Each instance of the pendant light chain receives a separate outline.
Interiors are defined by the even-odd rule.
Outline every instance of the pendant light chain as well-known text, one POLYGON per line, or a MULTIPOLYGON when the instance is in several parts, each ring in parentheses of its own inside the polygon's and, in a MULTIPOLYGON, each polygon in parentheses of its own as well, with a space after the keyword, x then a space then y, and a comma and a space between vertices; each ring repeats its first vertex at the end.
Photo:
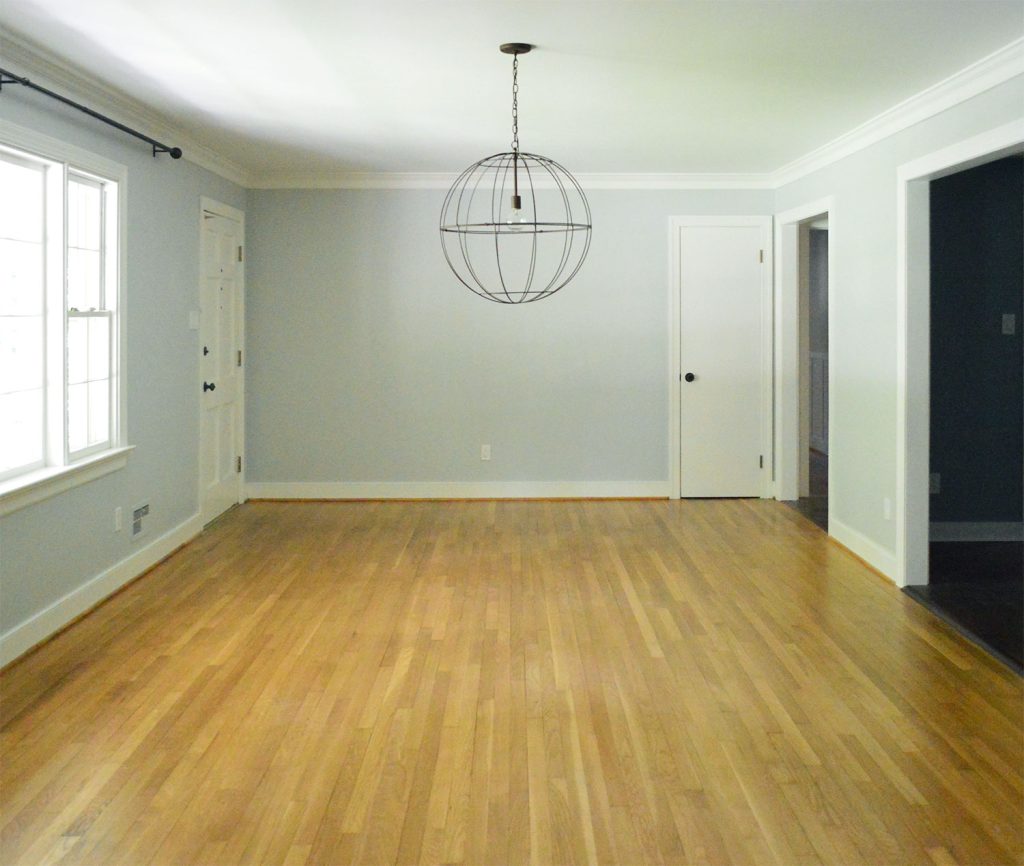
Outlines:
POLYGON ((519 89, 518 82, 518 55, 514 55, 513 63, 512 110, 513 132, 512 149, 514 153, 518 153, 519 149, 518 126, 518 93, 519 89))

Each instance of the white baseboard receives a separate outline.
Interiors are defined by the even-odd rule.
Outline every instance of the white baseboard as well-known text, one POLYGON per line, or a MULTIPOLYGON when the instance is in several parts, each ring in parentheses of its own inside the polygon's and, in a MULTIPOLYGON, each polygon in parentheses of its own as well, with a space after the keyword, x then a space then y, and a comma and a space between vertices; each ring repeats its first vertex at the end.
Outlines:
POLYGON ((897 571, 895 554, 868 538, 860 532, 848 526, 830 515, 829 522, 829 534, 837 541, 868 563, 887 577, 895 582, 897 571))
POLYGON ((929 526, 929 541, 962 541, 966 542, 989 541, 1024 541, 1024 523, 1016 522, 931 522, 929 526))
POLYGON ((246 485, 247 499, 333 499, 342 500, 365 499, 508 499, 531 498, 669 498, 671 485, 665 481, 643 482, 487 482, 251 482, 246 485))
POLYGON ((0 667, 3 667, 55 633, 74 619, 112 594, 197 535, 202 529, 201 517, 196 514, 139 550, 114 565, 44 609, 0 636, 0 667))

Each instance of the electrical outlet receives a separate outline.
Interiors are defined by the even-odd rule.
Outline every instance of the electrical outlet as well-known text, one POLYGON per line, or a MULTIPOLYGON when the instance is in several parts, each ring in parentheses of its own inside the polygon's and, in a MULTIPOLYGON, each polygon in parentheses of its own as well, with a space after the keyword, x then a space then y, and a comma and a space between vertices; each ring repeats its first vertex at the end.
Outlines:
POLYGON ((1014 335, 1016 332, 1016 315, 1011 313, 1012 314, 1003 314, 1001 322, 1001 331, 1003 335, 1014 335))
POLYGON ((491 460, 491 448, 490 444, 481 444, 480 459, 483 461, 487 461, 491 460))
POLYGON ((114 531, 118 532, 122 531, 123 520, 122 519, 122 508, 119 506, 114 509, 114 531))
POLYGON ((883 499, 883 515, 885 520, 889 520, 892 519, 892 506, 890 498, 887 497, 883 499))
POLYGON ((930 473, 929 478, 929 493, 932 495, 936 495, 940 493, 941 489, 941 477, 940 473, 930 473))

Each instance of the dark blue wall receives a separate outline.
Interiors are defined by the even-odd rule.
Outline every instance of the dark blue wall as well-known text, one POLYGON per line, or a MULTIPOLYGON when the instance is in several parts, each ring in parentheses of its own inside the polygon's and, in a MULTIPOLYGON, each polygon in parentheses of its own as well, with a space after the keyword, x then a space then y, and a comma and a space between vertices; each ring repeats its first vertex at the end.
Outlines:
POLYGON ((1024 372, 1024 344, 1022 340, 1024 284, 1024 158, 1010 157, 934 181, 931 190, 931 471, 941 473, 941 493, 931 496, 931 520, 956 522, 1021 521, 1024 465, 1024 372), (1002 314, 1016 314, 1016 335, 1001 334, 1002 314))

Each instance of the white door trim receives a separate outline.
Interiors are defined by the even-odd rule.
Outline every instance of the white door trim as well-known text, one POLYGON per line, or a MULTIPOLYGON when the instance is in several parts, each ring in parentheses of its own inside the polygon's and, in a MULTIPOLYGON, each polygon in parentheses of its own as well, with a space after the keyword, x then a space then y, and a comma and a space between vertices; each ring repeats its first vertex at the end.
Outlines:
POLYGON ((681 471, 680 467, 681 437, 680 423, 682 367, 680 354, 681 328, 680 317, 681 301, 679 229, 689 226, 753 226, 761 228, 765 260, 762 272, 761 296, 762 350, 762 414, 761 446, 765 461, 761 485, 761 498, 770 498, 772 494, 773 436, 772 366, 773 346, 772 305, 773 252, 772 239, 772 217, 768 215, 703 216, 670 216, 668 222, 669 290, 669 461, 671 490, 670 498, 679 500, 681 489, 681 471))
MULTIPOLYGON (((775 359, 775 465, 773 495, 780 500, 796 500, 799 496, 800 440, 800 336, 799 223, 824 213, 829 215, 829 255, 828 259, 829 347, 834 346, 833 317, 835 284, 834 245, 836 224, 834 196, 828 196, 791 208, 775 216, 775 359)), ((830 362, 828 377, 829 400, 828 429, 833 432, 834 364, 830 362)), ((832 459, 829 459, 828 508, 830 522, 833 511, 832 459)))
MULTIPOLYGON (((236 502, 241 503, 246 500, 245 417, 245 372, 247 360, 245 341, 245 267, 247 256, 243 253, 243 259, 238 270, 238 314, 236 318, 236 344, 242 352, 242 373, 235 403, 236 423, 236 452, 242 459, 242 470, 237 475, 237 489, 236 502)), ((202 231, 204 213, 211 213, 236 221, 239 226, 239 242, 245 252, 245 215, 243 211, 205 196, 200 196, 199 221, 200 264, 199 284, 200 298, 203 290, 202 231)), ((197 365, 200 372, 196 389, 200 423, 197 459, 197 510, 204 519, 202 488, 202 384, 201 365, 197 365)), ((201 340, 197 339, 197 359, 201 359, 201 340)))
POLYGON ((929 244, 929 181, 1019 152, 1024 144, 1024 120, 1016 120, 901 165, 897 170, 897 278, 896 282, 897 356, 896 569, 894 580, 898 586, 928 584, 929 500, 929 379, 930 345, 929 311, 930 293, 929 244))

